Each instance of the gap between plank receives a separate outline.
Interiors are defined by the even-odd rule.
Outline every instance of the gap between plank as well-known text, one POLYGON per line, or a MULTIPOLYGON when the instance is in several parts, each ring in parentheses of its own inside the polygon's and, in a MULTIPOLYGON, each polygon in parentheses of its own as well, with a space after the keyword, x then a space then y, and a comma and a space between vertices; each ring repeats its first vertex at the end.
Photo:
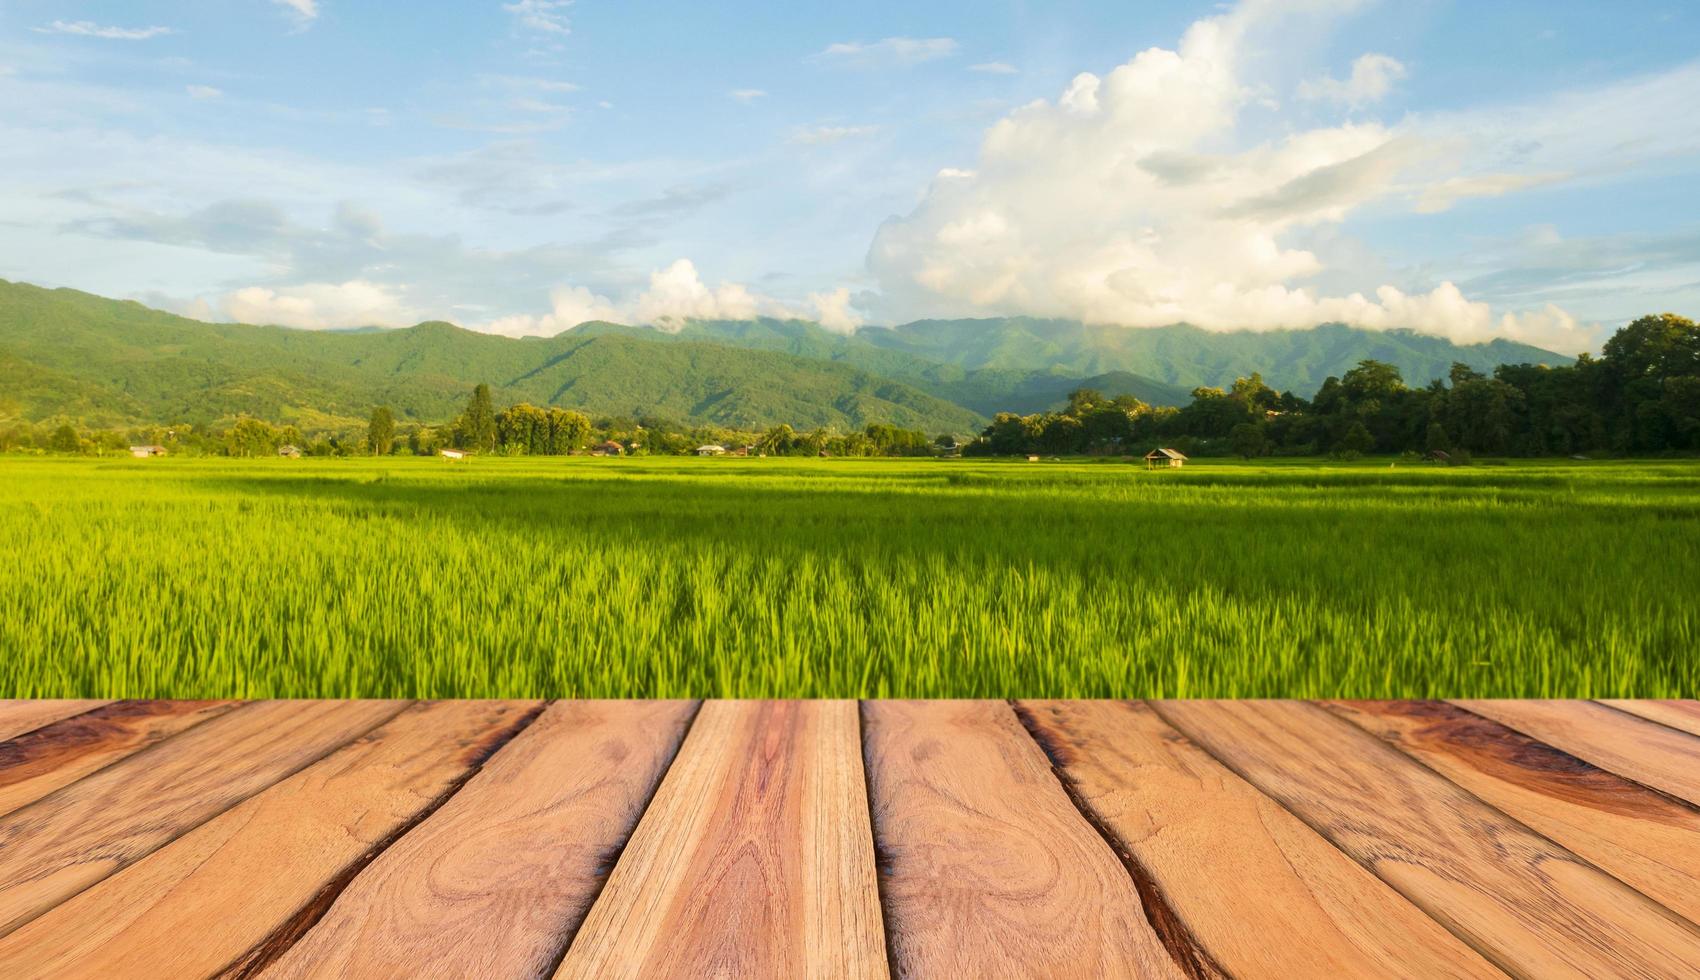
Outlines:
MULTIPOLYGON (((1658 719, 1628 711, 1599 699, 1590 699, 1589 703, 1599 706, 1633 719, 1655 725, 1681 735, 1700 741, 1700 736, 1694 732, 1687 729, 1681 728, 1658 719)), ((1629 777, 1613 772, 1614 775, 1619 775, 1621 778, 1633 780, 1629 777)), ((1664 792, 1654 789, 1655 792, 1664 792)), ((1498 724, 1505 724, 1502 721, 1498 724)), ((1461 710, 1469 710, 1465 708, 1461 710)), ((1612 770, 1604 770, 1610 772, 1612 770)))
MULTIPOLYGON (((1563 845, 1454 782, 1424 762, 1322 706, 1319 701, 1304 702, 1307 707, 1360 734, 1390 748, 1409 763, 1443 781, 1458 792, 1497 814, 1504 820, 1568 856, 1570 860, 1615 881, 1642 898, 1667 917, 1692 931, 1700 931, 1699 926, 1563 845)), ((1380 873, 1374 864, 1360 859, 1340 846, 1325 829, 1288 807, 1284 802, 1265 791, 1248 773, 1212 752, 1206 743, 1193 737, 1188 730, 1170 719, 1162 710, 1161 700, 1147 700, 1147 704, 1170 726, 1187 737, 1189 741, 1314 831, 1326 841, 1409 901, 1416 908, 1500 970, 1512 976, 1527 976, 1517 964, 1509 963, 1485 946, 1460 933, 1413 900, 1380 873)), ((1554 751, 1564 751, 1549 745, 1554 751)))
MULTIPOLYGON (((175 842, 205 824, 322 760, 340 749, 364 737, 390 721, 417 702, 411 699, 403 702, 400 709, 362 730, 346 741, 329 747, 322 753, 304 761, 300 766, 279 775, 277 779, 247 795, 233 801, 223 810, 209 814, 195 825, 183 827, 147 852, 113 868, 104 876, 61 898, 51 906, 15 924, 7 935, 92 888, 116 874, 175 842)), ((69 790, 95 774, 91 774, 5 815, 8 820, 69 790)), ((150 753, 186 732, 195 730, 198 725, 174 734, 141 751, 116 761, 112 765, 132 760, 150 753)), ((261 701, 248 701, 217 717, 228 718, 261 701)))
POLYGON ((1070 801, 1083 818, 1105 842, 1129 875, 1141 901, 1142 911, 1167 952, 1184 975, 1195 980, 1211 980, 1230 976, 1202 946, 1164 895, 1159 885, 1118 834, 1105 823, 1080 793, 1078 787, 1063 767, 1061 755, 1048 737, 1038 729, 1029 711, 1015 699, 1006 701, 1023 728, 1045 756, 1052 772, 1070 801))
POLYGON ((465 786, 493 756, 531 725, 549 706, 551 702, 544 702, 524 714, 482 748, 463 772, 421 810, 338 871, 298 910, 269 934, 217 972, 216 977, 240 980, 255 976, 271 965, 318 923, 352 881, 387 849, 435 813, 465 786))
POLYGON ((589 914, 600 900, 607 883, 643 817, 649 809, 689 736, 705 702, 699 697, 684 725, 665 766, 661 768, 641 805, 634 808, 632 818, 623 835, 620 844, 598 861, 600 870, 594 891, 584 905, 584 914, 567 930, 546 969, 538 974, 539 978, 556 976, 589 914))
POLYGON ((863 768, 865 802, 868 810, 870 836, 874 860, 877 903, 880 910, 882 939, 885 950, 888 975, 893 978, 901 976, 892 940, 894 923, 887 898, 887 871, 890 862, 881 842, 872 783, 866 720, 866 699, 858 699, 857 707, 858 737, 863 768))

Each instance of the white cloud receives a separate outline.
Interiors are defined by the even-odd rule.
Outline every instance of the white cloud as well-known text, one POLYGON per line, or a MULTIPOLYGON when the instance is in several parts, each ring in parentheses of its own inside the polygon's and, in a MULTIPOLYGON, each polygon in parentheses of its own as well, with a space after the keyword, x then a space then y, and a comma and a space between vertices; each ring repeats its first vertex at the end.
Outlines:
POLYGON ((995 61, 971 65, 968 70, 981 73, 1010 75, 1019 73, 1019 69, 1012 65, 1004 62, 995 61))
POLYGON ((648 289, 638 299, 632 309, 635 321, 664 327, 686 319, 748 319, 756 316, 764 303, 741 284, 723 283, 712 289, 702 282, 693 263, 687 259, 679 259, 666 268, 652 272, 648 289))
POLYGON ((733 90, 728 93, 731 98, 742 103, 748 104, 753 102, 768 95, 766 91, 758 89, 748 88, 746 89, 737 89, 733 90))
POLYGON ((798 307, 751 290, 741 283, 722 282, 712 287, 704 282, 692 261, 682 258, 651 272, 646 288, 621 303, 581 286, 563 286, 551 292, 552 308, 547 314, 506 316, 478 325, 474 329, 510 336, 551 336, 593 320, 649 326, 666 331, 677 331, 687 319, 740 320, 763 316, 791 319, 813 319, 829 330, 850 334, 864 322, 861 313, 853 308, 849 290, 844 287, 808 295, 806 307, 798 307))
POLYGON ((115 40, 144 40, 175 33, 172 28, 161 26, 151 26, 140 28, 127 28, 100 25, 89 21, 72 21, 55 20, 45 26, 34 28, 36 32, 42 33, 84 36, 115 40))
POLYGON ((800 127, 794 130, 790 138, 790 142, 807 145, 825 145, 856 137, 871 135, 879 129, 875 125, 834 126, 822 125, 811 127, 800 127))
POLYGON ((398 289, 363 280, 352 280, 341 284, 316 283, 274 288, 251 286, 235 290, 222 297, 218 304, 219 311, 227 318, 239 322, 285 326, 307 329, 324 329, 351 326, 405 326, 422 318, 402 303, 398 289))
POLYGON ((1013 111, 986 132, 975 168, 941 170, 914 211, 884 223, 867 254, 885 305, 910 315, 1033 314, 1139 327, 1188 322, 1210 330, 1302 328, 1336 320, 1376 329, 1407 327, 1468 342, 1503 336, 1539 343, 1571 344, 1582 330, 1560 310, 1499 317, 1484 303, 1470 301, 1449 281, 1415 290, 1370 282, 1330 297, 1304 284, 1327 269, 1316 253, 1287 243, 1299 232, 1339 222, 1374 203, 1439 207, 1454 200, 1531 186, 1543 177, 1457 173, 1469 151, 1423 125, 1350 124, 1291 132, 1277 141, 1245 145, 1239 113, 1258 99, 1256 84, 1240 76, 1246 47, 1267 45, 1276 13, 1270 5, 1250 3, 1192 25, 1175 50, 1149 49, 1104 76, 1078 75, 1053 103, 1042 100, 1013 111))
POLYGON ((299 24, 304 27, 311 24, 319 16, 318 0, 273 0, 274 4, 289 9, 299 24))
POLYGON ((838 333, 851 334, 865 322, 863 316, 853 308, 848 288, 840 287, 830 291, 810 294, 807 299, 813 308, 814 318, 823 328, 838 333))
POLYGON ((848 67, 868 69, 906 67, 954 55, 960 46, 953 38, 944 37, 923 39, 899 36, 886 38, 872 42, 842 42, 831 44, 813 56, 813 60, 848 67))
POLYGON ((192 98, 199 100, 217 99, 223 95, 222 90, 211 86, 192 84, 186 86, 186 93, 192 98))
POLYGON ((512 337, 533 336, 552 336, 590 321, 599 320, 617 322, 627 322, 628 317, 609 300, 582 286, 570 286, 557 288, 551 295, 552 307, 550 312, 541 316, 517 315, 500 318, 475 328, 488 332, 512 337))
POLYGON ((1385 54, 1367 53, 1354 60, 1349 78, 1342 80, 1326 75, 1300 83, 1296 92, 1301 100, 1331 102, 1354 108, 1358 108, 1378 102, 1388 94, 1394 83, 1406 75, 1406 67, 1400 62, 1385 54))
POLYGON ((538 33, 563 37, 570 34, 570 23, 565 10, 571 6, 572 0, 518 0, 503 5, 503 10, 512 15, 519 26, 538 33))
POLYGON ((1528 174, 1506 173, 1488 173, 1470 176, 1451 177, 1423 189, 1414 208, 1419 213, 1437 213, 1449 210, 1458 200, 1480 197, 1494 197, 1566 179, 1570 175, 1563 173, 1538 173, 1528 174))

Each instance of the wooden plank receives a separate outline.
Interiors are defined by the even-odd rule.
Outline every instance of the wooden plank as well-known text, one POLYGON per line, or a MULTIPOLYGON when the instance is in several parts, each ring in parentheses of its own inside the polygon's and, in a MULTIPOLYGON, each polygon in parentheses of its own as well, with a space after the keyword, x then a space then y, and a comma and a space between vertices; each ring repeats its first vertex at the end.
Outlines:
POLYGON ((1295 702, 1176 702, 1153 703, 1160 715, 1287 808, 1508 972, 1526 976, 1682 976, 1700 961, 1700 931, 1650 899, 1488 805, 1364 731, 1314 705, 1295 702))
POLYGON ((1514 729, 1601 768, 1678 797, 1700 806, 1700 738, 1593 702, 1546 700, 1459 700, 1454 704, 1514 729))
POLYGON ((689 701, 557 702, 485 764, 483 769, 437 811, 384 852, 343 891, 321 920, 266 972, 267 978, 546 976, 595 897, 614 855, 618 854, 674 754, 695 706, 689 701))
POLYGON ((1648 789, 1454 705, 1436 701, 1350 701, 1324 705, 1477 796, 1692 921, 1700 922, 1700 809, 1648 789))
POLYGON ((839 977, 885 976, 886 964, 855 702, 761 702, 705 703, 675 760, 555 976, 701 977, 706 976, 839 977))
POLYGON ((406 707, 406 702, 260 702, 229 712, 71 784, 0 819, 0 935, 5 935, 76 893, 136 861, 181 834, 377 726, 406 707))
POLYGON ((1470 948, 1279 805, 1197 747, 1142 703, 1091 701, 1025 701, 1017 710, 1081 802, 1124 852, 1124 863, 1146 877, 1141 895, 1173 912, 1165 942, 1198 947, 1200 956, 1236 977, 1497 977, 1503 975, 1470 948), (1271 941, 1280 937, 1304 937, 1302 942, 1271 941))
POLYGON ((0 815, 6 814, 131 754, 234 708, 235 701, 118 701, 63 719, 0 744, 0 815))
POLYGON ((0 700, 0 741, 10 739, 41 727, 111 703, 106 700, 82 699, 43 699, 39 700, 0 700))
POLYGON ((1603 704, 1700 737, 1700 701, 1692 700, 1603 700, 1603 704))
POLYGON ((225 973, 242 976, 263 965, 303 931, 365 862, 450 793, 541 706, 536 702, 459 701, 418 704, 310 766, 277 783, 67 901, 0 940, 0 977, 197 977, 225 973))
POLYGON ((1163 921, 1161 910, 1145 908, 1130 874, 1108 844, 1075 808, 1038 745, 1029 737, 1007 704, 993 701, 877 702, 864 704, 865 746, 892 959, 900 974, 915 976, 1023 976, 1164 977, 1191 974, 1214 972, 1183 947, 1167 948, 1150 920, 1163 921))

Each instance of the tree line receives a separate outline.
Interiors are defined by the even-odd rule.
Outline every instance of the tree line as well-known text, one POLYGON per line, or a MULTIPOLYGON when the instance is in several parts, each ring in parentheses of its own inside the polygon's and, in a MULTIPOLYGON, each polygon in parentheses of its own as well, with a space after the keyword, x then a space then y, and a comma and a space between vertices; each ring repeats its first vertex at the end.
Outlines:
POLYGON ((1227 388, 1199 387, 1185 407, 1151 407, 1130 396, 1110 398, 1089 389, 1076 390, 1061 411, 1032 414, 1000 413, 964 451, 968 455, 1112 453, 1140 451, 1162 442, 1190 453, 1254 456, 1417 452, 1533 456, 1585 453, 1650 454, 1700 451, 1700 328, 1684 317, 1666 314, 1639 318, 1613 334, 1597 359, 1585 354, 1567 366, 1502 365, 1488 375, 1455 363, 1447 378, 1422 387, 1408 387, 1395 366, 1367 359, 1339 377, 1329 377, 1312 399, 1270 389, 1256 372, 1227 388))

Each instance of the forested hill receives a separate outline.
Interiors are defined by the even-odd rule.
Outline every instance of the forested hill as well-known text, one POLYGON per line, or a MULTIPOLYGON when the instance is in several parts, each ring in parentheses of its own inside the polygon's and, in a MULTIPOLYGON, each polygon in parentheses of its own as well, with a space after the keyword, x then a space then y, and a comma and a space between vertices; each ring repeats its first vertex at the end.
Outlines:
POLYGON ((137 422, 214 421, 242 414, 310 426, 362 419, 374 404, 389 405, 400 417, 438 423, 456 415, 473 384, 488 382, 498 404, 526 401, 613 416, 652 416, 741 428, 773 426, 859 428, 874 422, 958 435, 976 430, 996 412, 1034 413, 1060 408, 1076 387, 1135 397, 1155 406, 1185 406, 1196 386, 1226 387, 1256 371, 1274 388, 1306 396, 1368 357, 1391 364, 1414 386, 1445 376, 1455 361, 1487 373, 1502 363, 1564 364, 1569 358, 1505 341, 1468 347, 1407 331, 1375 332, 1334 325, 1299 331, 1217 333, 1186 326, 1132 329, 1028 318, 919 321, 890 328, 867 327, 848 337, 800 320, 689 321, 673 332, 595 322, 550 338, 507 339, 434 322, 396 330, 321 331, 194 321, 125 301, 0 281, 0 409, 34 420, 61 417, 96 426, 137 422))
POLYGON ((1269 386, 1309 398, 1330 376, 1338 377, 1366 358, 1397 366, 1406 383, 1417 387, 1447 376, 1452 364, 1461 363, 1487 374, 1500 364, 1569 364, 1573 358, 1502 339, 1479 345, 1459 345, 1445 339, 1404 330, 1372 331, 1333 323, 1300 330, 1218 332, 1185 325, 1135 329, 1070 321, 1018 317, 999 319, 922 320, 885 330, 864 329, 856 339, 881 348, 977 370, 1023 368, 1042 363, 1055 371, 1082 376, 1121 371, 1192 390, 1196 386, 1228 387, 1236 379, 1258 371, 1269 386))
POLYGON ((563 334, 553 338, 511 339, 432 322, 404 329, 330 332, 198 321, 70 290, 52 290, 0 281, 0 402, 0 408, 34 420, 68 416, 89 425, 179 421, 213 421, 241 414, 309 426, 364 419, 374 404, 389 405, 399 417, 440 423, 458 414, 474 384, 489 382, 498 405, 522 401, 578 409, 594 415, 653 416, 739 428, 762 428, 777 424, 855 429, 877 422, 932 432, 970 433, 985 423, 976 412, 846 364, 712 344, 667 342, 652 335, 563 334))

